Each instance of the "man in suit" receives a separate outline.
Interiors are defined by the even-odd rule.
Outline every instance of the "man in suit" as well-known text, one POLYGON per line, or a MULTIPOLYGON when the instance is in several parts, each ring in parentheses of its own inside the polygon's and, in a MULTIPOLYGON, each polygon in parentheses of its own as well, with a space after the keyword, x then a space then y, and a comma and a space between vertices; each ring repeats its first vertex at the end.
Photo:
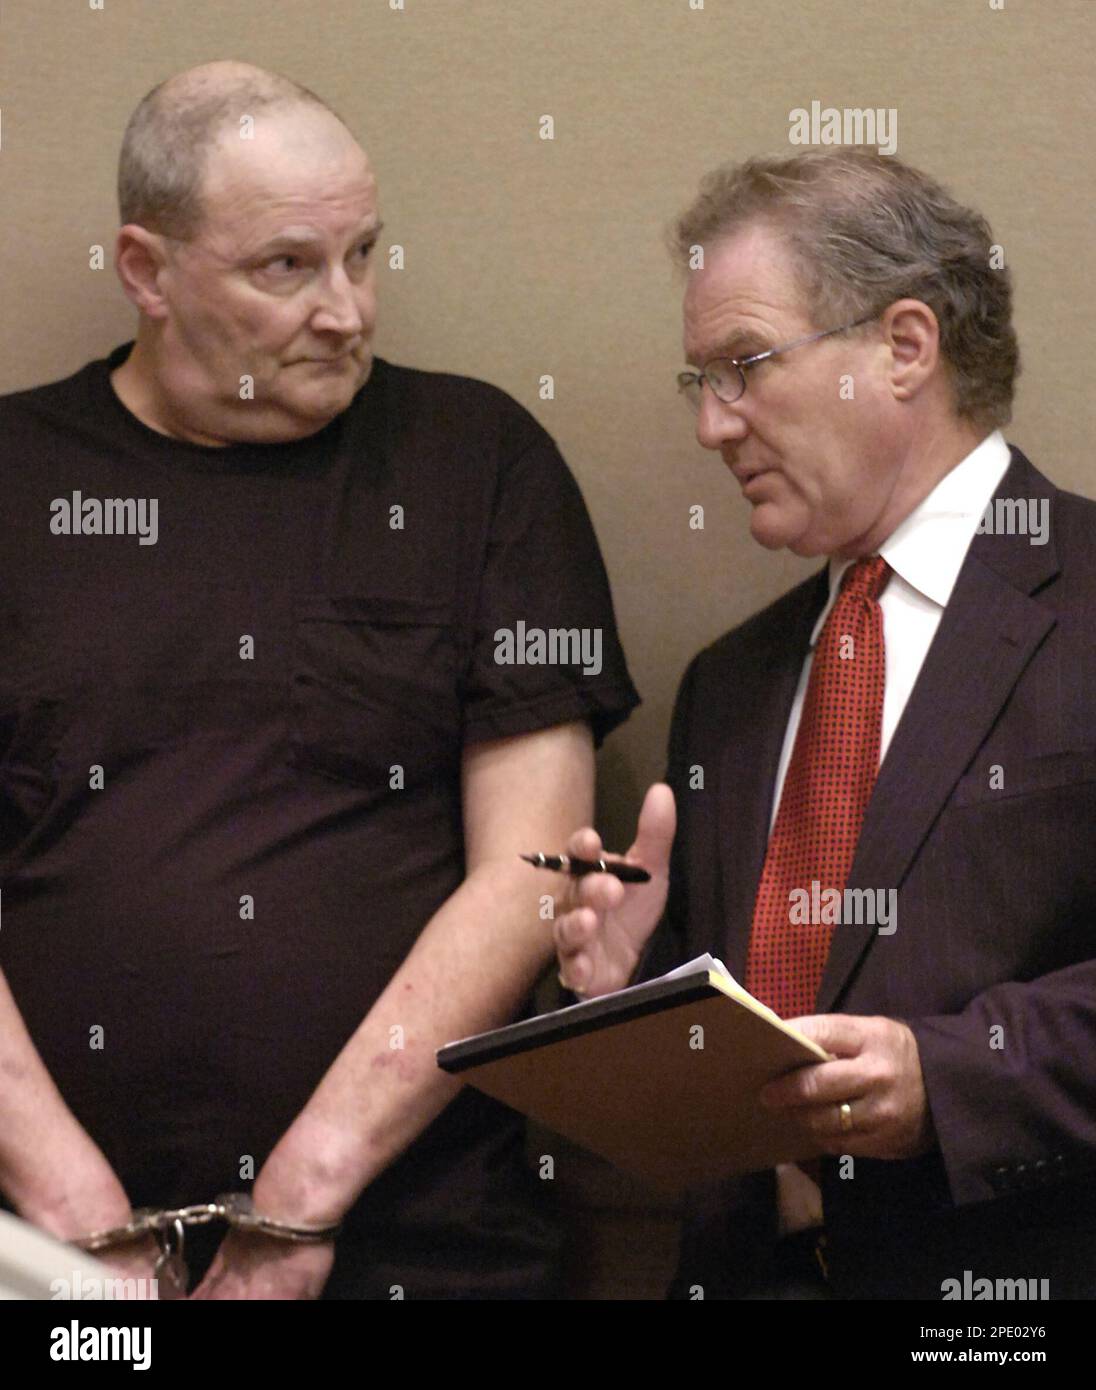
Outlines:
MULTIPOLYGON (((951 1297, 1037 1278, 1055 1299, 1096 1294, 1096 645, 1096 503, 1059 490, 1004 438, 1018 365, 1009 280, 986 222, 926 176, 892 158, 840 149, 748 163, 713 173, 676 228, 677 251, 687 271, 682 389, 695 399, 699 442, 720 452, 752 507, 751 533, 761 545, 829 559, 826 568, 696 656, 683 677, 673 718, 667 782, 649 790, 630 854, 654 870, 651 884, 630 888, 603 874, 578 881, 573 907, 555 925, 562 982, 589 996, 606 992, 709 949, 753 992, 834 1055, 767 1086, 761 1103, 797 1108, 825 1156, 690 1193, 674 1293, 684 1297, 951 1297)), ((601 841, 590 827, 571 837, 570 852, 596 856, 601 841)))

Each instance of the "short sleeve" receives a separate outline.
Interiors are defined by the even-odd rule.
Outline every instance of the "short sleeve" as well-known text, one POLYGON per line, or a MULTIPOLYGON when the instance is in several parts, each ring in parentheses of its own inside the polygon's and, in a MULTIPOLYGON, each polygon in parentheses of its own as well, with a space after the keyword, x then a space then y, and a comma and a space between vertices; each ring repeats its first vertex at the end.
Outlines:
POLYGON ((578 485, 549 435, 523 411, 522 448, 500 468, 490 521, 486 553, 472 633, 471 653, 464 689, 465 742, 472 742, 521 733, 579 719, 590 721, 596 746, 641 702, 629 675, 617 630, 609 582, 594 531, 578 485))

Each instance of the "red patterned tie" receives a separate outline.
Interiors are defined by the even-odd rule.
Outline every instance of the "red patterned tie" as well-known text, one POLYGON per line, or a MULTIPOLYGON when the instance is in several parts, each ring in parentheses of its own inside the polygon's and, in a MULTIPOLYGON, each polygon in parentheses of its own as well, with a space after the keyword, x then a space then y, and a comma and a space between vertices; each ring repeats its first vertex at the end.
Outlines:
POLYGON ((834 926, 816 918, 834 915, 816 910, 827 888, 844 891, 866 808, 878 770, 885 671, 883 624, 878 599, 890 573, 884 559, 877 555, 856 561, 843 575, 840 591, 817 642, 799 725, 759 885, 748 951, 745 988, 785 1019, 813 1013, 834 926))

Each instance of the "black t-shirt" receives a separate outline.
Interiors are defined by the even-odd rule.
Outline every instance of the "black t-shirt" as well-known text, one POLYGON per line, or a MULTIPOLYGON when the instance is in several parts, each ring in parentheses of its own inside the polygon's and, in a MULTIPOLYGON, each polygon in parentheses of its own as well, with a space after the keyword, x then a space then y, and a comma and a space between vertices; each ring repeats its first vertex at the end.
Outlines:
MULTIPOLYGON (((349 408, 313 437, 295 443, 206 447, 168 438, 145 426, 119 402, 108 376, 129 354, 129 343, 63 381, 0 398, 0 432, 6 457, 0 548, 0 813, 1 963, 33 1039, 64 1098, 115 1167, 134 1205, 192 1202, 248 1186, 248 1155, 256 1172, 464 871, 459 765, 463 745, 587 717, 599 740, 638 703, 617 640, 607 579, 580 492, 550 438, 523 408, 489 384, 377 362, 349 408), (549 661, 548 630, 592 632, 580 664, 549 661)), ((517 1117, 469 1088, 363 1195, 347 1222, 370 1252, 368 1286, 499 1291, 534 1284, 555 1241, 545 1188, 524 1173, 517 1117)))

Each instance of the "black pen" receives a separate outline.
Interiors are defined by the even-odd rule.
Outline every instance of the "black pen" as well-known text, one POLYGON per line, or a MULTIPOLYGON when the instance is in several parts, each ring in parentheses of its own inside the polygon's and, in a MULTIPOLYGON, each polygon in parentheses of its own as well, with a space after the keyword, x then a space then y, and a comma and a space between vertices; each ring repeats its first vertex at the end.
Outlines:
POLYGON ((566 855, 551 856, 539 853, 535 855, 520 855, 522 859, 537 867, 565 873, 575 877, 597 872, 607 873, 626 883, 639 883, 648 882, 651 876, 646 869, 632 864, 609 862, 603 859, 592 861, 566 855))

